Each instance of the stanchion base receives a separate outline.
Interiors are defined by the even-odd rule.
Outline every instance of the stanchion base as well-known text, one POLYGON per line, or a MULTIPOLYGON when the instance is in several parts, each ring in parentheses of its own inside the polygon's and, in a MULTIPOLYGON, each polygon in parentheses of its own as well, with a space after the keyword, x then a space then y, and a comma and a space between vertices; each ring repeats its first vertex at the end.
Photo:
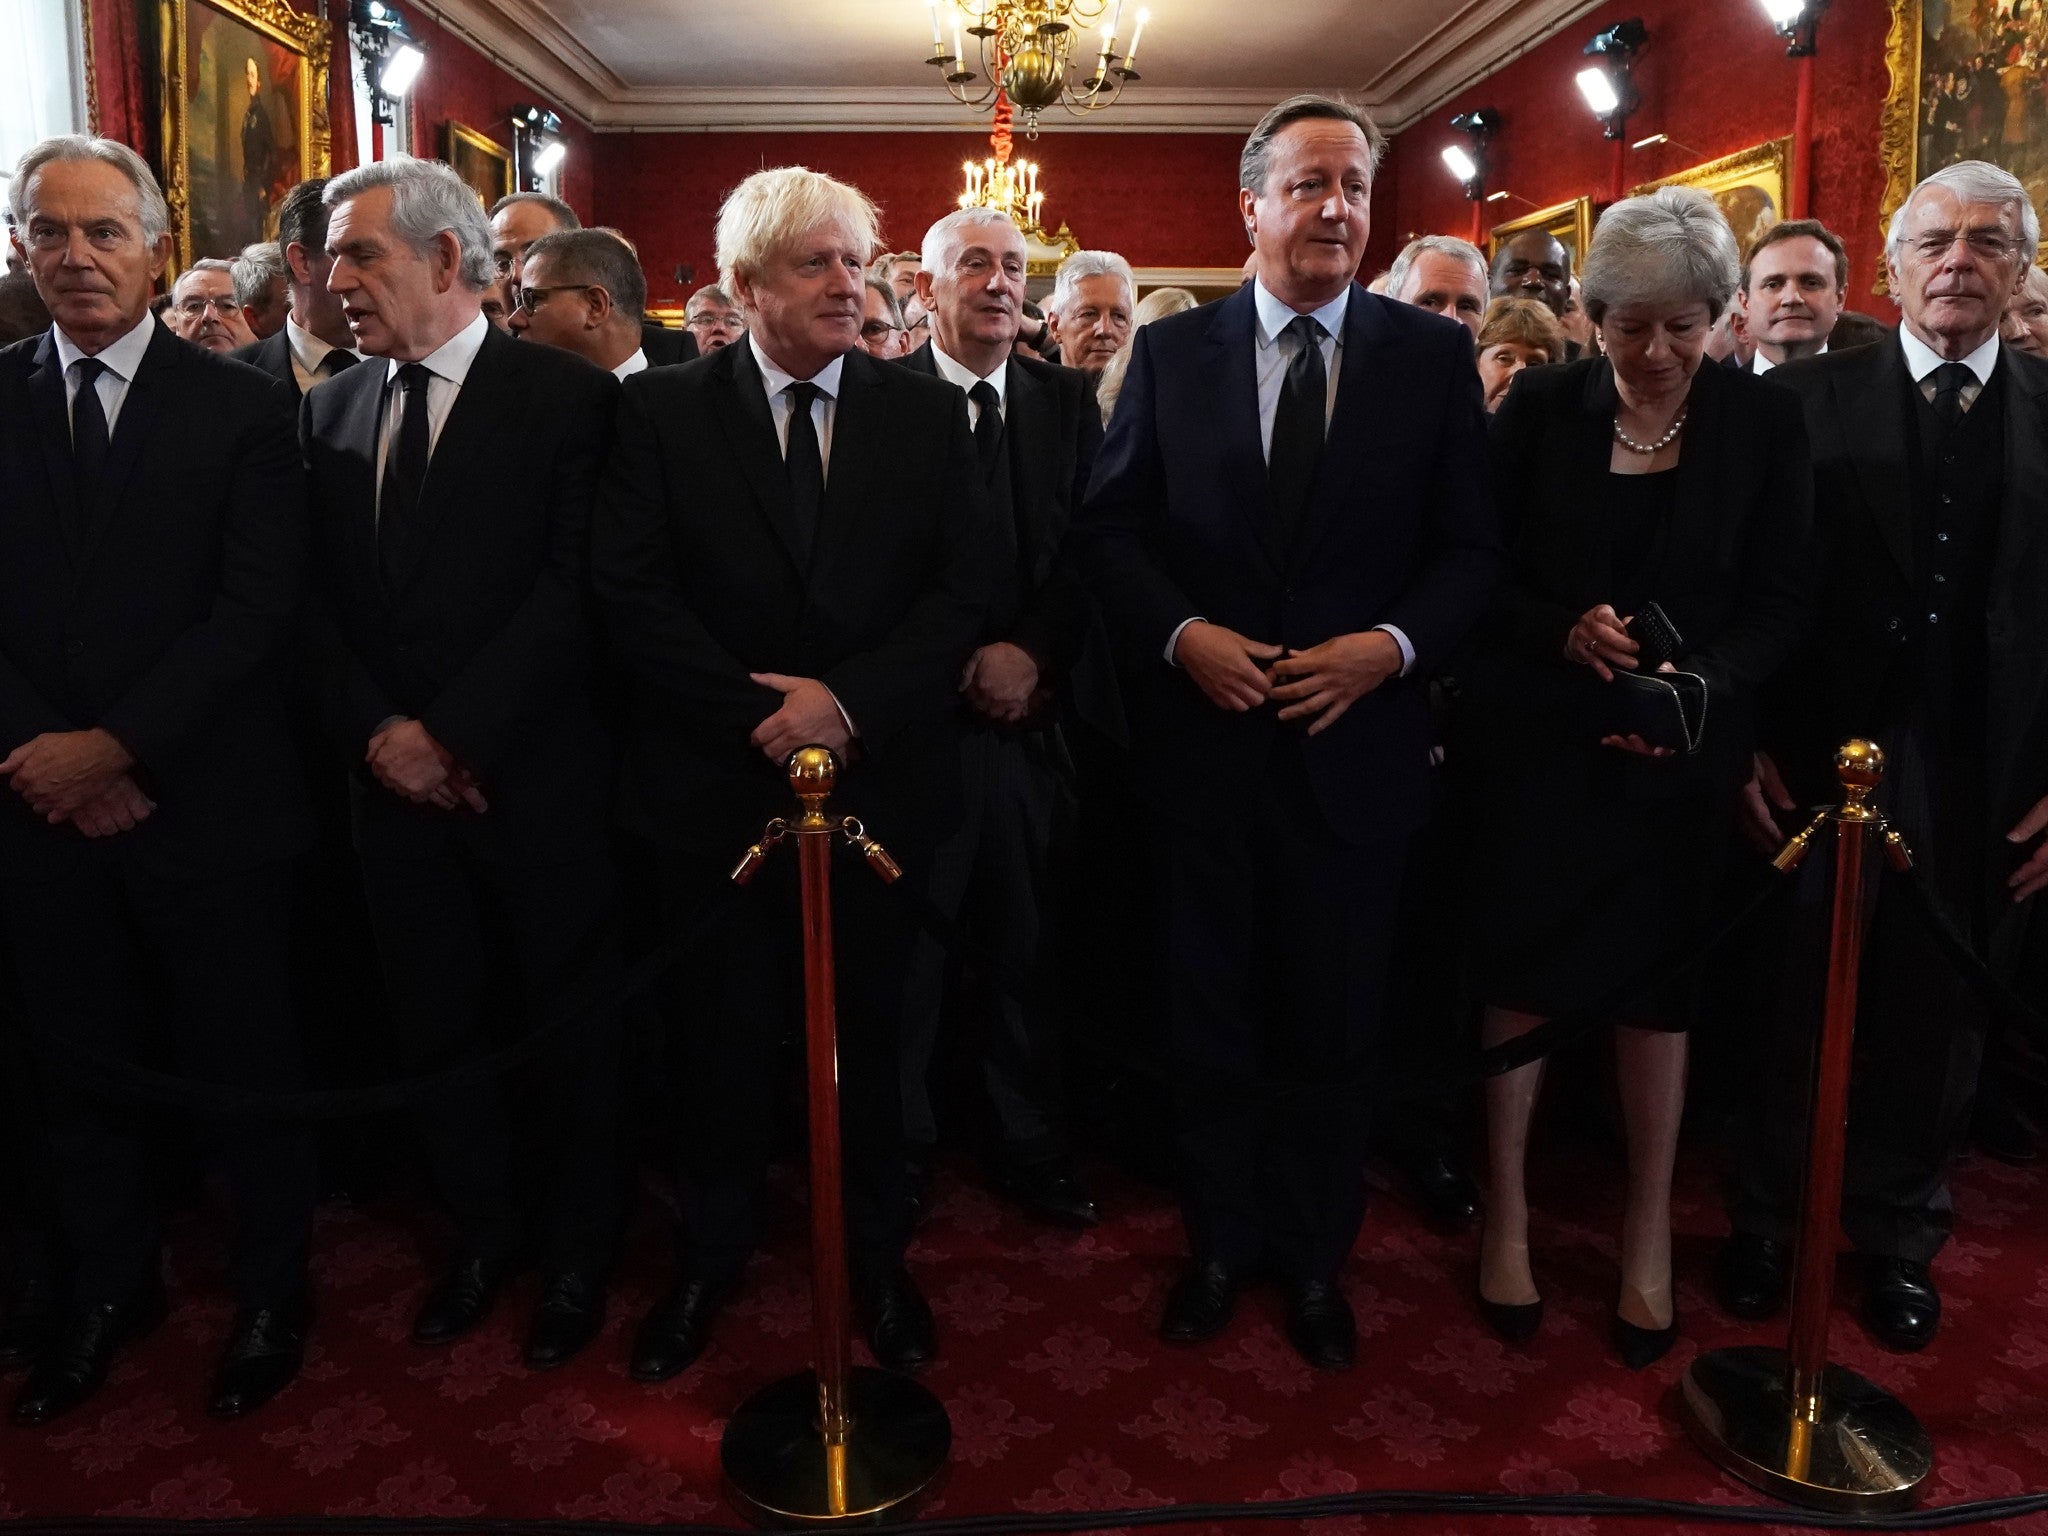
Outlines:
POLYGON ((1704 1352, 1691 1363, 1680 1386, 1680 1412, 1695 1440, 1712 1460, 1742 1480, 1785 1501, 1840 1513, 1882 1513, 1909 1507, 1932 1466, 1932 1448, 1927 1434, 1905 1405, 1858 1374, 1830 1364, 1823 1375, 1823 1412, 1801 1467, 1792 1444, 1788 1397, 1789 1363, 1783 1349, 1750 1346, 1704 1352))
POLYGON ((818 1427, 818 1378, 809 1370, 776 1382, 748 1397, 728 1422, 721 1444, 721 1459, 730 1495, 739 1511, 759 1524, 787 1526, 869 1523, 904 1508, 928 1489, 945 1467, 951 1444, 950 1422, 943 1406, 928 1390, 906 1377, 876 1369, 856 1367, 849 1388, 850 1429, 841 1478, 836 1478, 818 1427))

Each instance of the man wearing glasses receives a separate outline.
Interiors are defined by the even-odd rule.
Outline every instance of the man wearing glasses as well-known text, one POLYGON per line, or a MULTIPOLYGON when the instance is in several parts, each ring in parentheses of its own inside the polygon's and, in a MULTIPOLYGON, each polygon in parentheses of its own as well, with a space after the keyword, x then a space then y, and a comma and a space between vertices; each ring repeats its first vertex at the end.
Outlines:
POLYGON ((177 279, 165 319, 172 331, 182 338, 215 353, 228 354, 257 340, 246 322, 241 304, 234 299, 233 264, 225 260, 205 259, 196 262, 177 279))
POLYGON ((878 277, 870 276, 865 281, 863 317, 859 339, 861 347, 873 357, 884 361, 905 356, 910 350, 901 305, 892 287, 878 277))
POLYGON ((642 344, 641 326, 646 284, 631 246, 609 229, 558 232, 539 239, 527 250, 523 265, 524 284, 515 290, 510 325, 514 335, 570 351, 622 379, 651 366, 642 344))

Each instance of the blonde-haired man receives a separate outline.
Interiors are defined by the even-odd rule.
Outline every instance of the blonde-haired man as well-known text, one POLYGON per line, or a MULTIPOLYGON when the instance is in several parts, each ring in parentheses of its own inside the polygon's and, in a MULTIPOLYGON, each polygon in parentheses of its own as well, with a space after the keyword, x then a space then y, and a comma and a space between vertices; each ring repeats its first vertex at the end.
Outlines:
MULTIPOLYGON (((667 904, 678 921, 726 880, 732 854, 789 803, 783 763, 803 745, 828 746, 844 765, 834 806, 859 814, 915 870, 960 815, 956 680, 974 647, 997 569, 965 396, 954 386, 860 351, 867 260, 877 244, 874 206, 857 189, 801 167, 757 172, 729 195, 716 227, 721 286, 746 312, 747 335, 690 369, 656 369, 629 378, 593 545, 593 583, 616 650, 636 688, 626 713, 618 814, 626 830, 655 848, 667 904)), ((690 1263, 642 1326, 631 1359, 637 1380, 666 1380, 694 1361, 753 1250, 777 1095, 777 1043, 793 999, 775 979, 796 977, 793 862, 772 867, 717 940, 682 965, 693 1000, 678 1178, 690 1263)), ((840 1007, 849 1254, 865 1335, 882 1365, 914 1371, 935 1356, 932 1313, 902 1264, 909 1234, 896 1036, 910 935, 895 899, 859 872, 834 894, 841 947, 862 959, 843 976, 840 1007)))

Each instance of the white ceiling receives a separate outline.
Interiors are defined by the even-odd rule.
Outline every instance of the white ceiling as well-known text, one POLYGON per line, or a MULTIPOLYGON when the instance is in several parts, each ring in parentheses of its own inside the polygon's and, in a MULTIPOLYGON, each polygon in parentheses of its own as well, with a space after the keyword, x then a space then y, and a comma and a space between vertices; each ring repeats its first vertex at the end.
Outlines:
MULTIPOLYGON (((929 15, 924 0, 410 0, 463 32, 598 128, 960 129, 986 120, 950 101, 923 60, 930 47, 929 15)), ((1116 131, 1193 131, 1247 128, 1278 93, 1296 89, 1343 89, 1376 110, 1388 127, 1398 129, 1594 5, 1599 0, 1141 0, 1153 12, 1139 59, 1143 80, 1087 126, 1116 131)), ((1125 0, 1126 32, 1141 1, 1125 0)))

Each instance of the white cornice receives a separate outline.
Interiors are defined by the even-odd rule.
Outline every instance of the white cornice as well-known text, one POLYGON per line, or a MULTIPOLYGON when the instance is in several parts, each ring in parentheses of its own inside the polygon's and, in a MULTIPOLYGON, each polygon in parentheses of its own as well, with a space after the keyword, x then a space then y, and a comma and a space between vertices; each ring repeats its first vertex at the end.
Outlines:
MULTIPOLYGON (((717 131, 957 132, 986 130, 988 113, 968 110, 931 87, 631 87, 533 0, 411 0, 416 7, 462 34, 505 68, 600 132, 717 131)), ((1364 101, 1390 132, 1398 132, 1601 3, 1597 0, 1472 0, 1369 83, 1335 88, 1364 101)), ((1048 117, 1060 132, 1178 133, 1247 131, 1281 93, 1264 87, 1180 91, 1148 85, 1094 118, 1048 117)))

